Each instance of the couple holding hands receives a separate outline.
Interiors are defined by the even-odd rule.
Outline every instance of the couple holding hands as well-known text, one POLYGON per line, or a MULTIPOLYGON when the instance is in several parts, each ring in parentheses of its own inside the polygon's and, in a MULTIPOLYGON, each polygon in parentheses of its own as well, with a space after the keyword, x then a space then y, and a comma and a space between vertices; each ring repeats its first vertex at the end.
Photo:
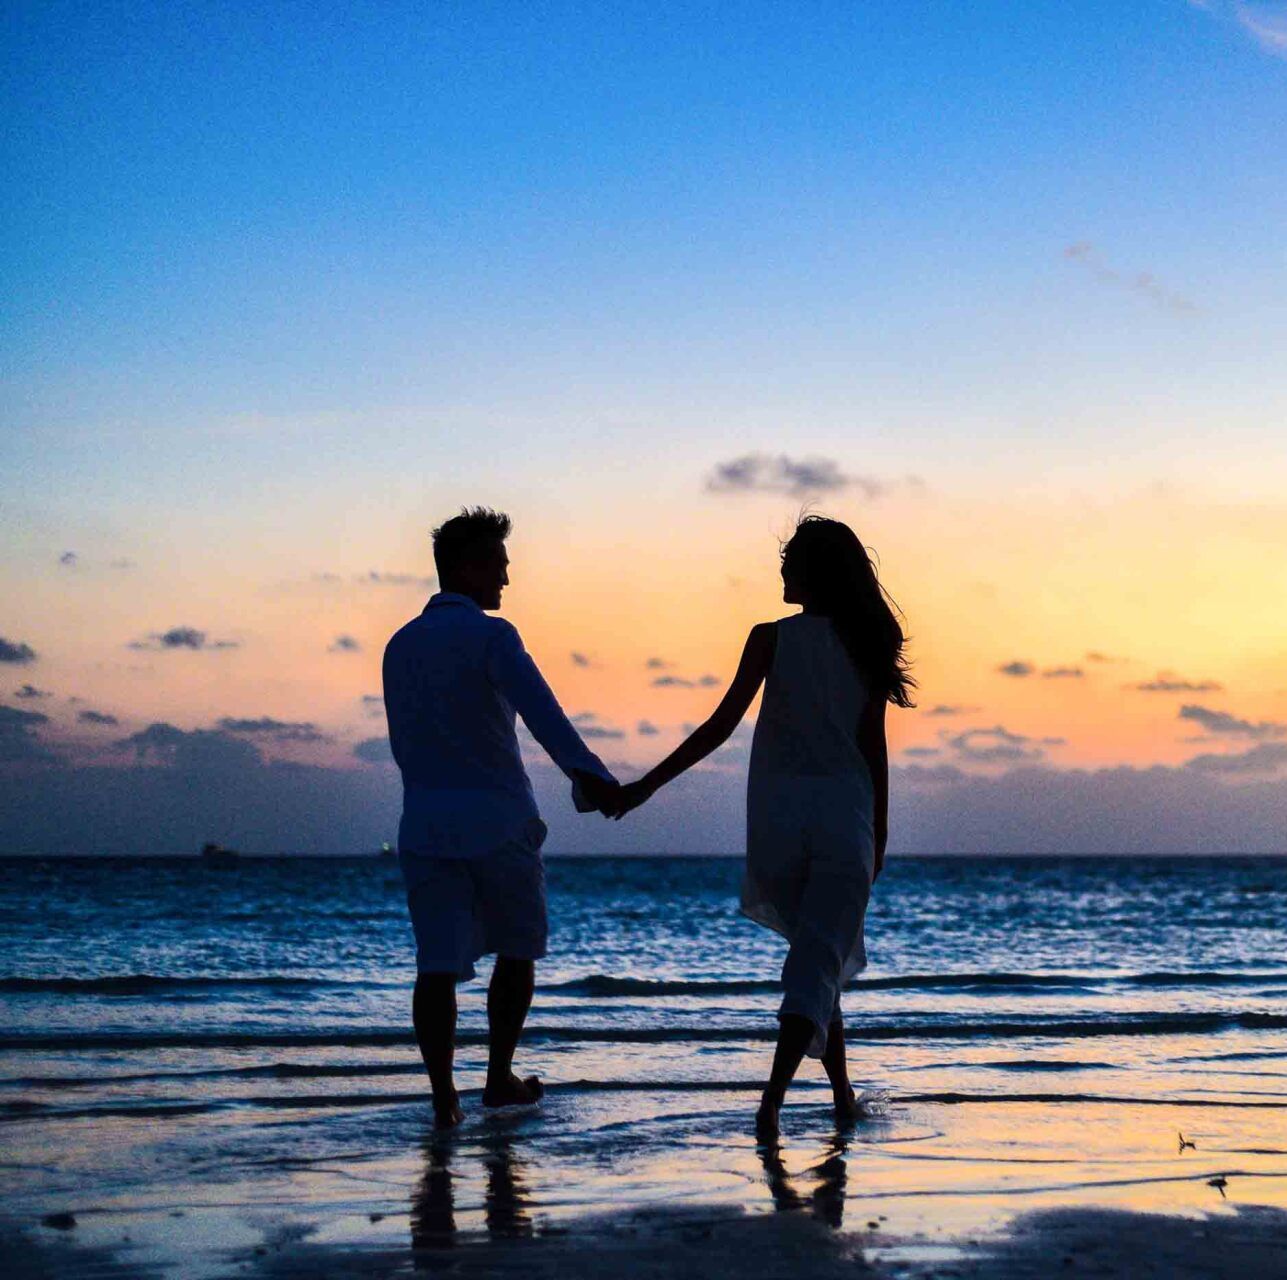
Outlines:
POLYGON ((639 780, 621 786, 582 740, 509 623, 495 615, 508 580, 508 516, 477 507, 447 521, 432 534, 440 592, 387 643, 382 678, 390 741, 405 787, 398 846, 418 955, 412 1015, 439 1127, 453 1128, 463 1117, 453 1079, 457 983, 473 977, 475 959, 497 955, 488 991, 489 1056, 483 1107, 535 1104, 543 1091, 538 1077, 515 1075, 512 1059, 532 1000, 535 961, 546 954, 547 923, 542 844, 546 832, 520 755, 515 715, 572 782, 576 808, 619 818, 726 742, 763 685, 764 695, 753 738, 747 798, 747 859, 741 899, 743 913, 788 939, 777 1047, 755 1122, 760 1137, 774 1139, 784 1095, 805 1054, 820 1058, 832 1086, 838 1121, 852 1120, 859 1110, 847 1073, 840 991, 865 964, 864 920, 870 889, 883 864, 887 830, 888 773, 884 708, 913 705, 902 631, 864 546, 846 524, 806 515, 780 551, 784 601, 802 612, 751 628, 735 677, 715 711, 674 751, 639 780))

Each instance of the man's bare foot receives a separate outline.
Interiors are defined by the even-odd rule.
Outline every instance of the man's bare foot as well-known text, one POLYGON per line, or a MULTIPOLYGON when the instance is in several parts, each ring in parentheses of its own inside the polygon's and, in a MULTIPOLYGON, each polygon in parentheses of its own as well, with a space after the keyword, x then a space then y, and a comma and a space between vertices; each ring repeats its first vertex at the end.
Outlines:
POLYGON ((484 1106, 490 1108, 531 1105, 539 1101, 543 1095, 543 1087, 538 1077, 534 1074, 522 1079, 511 1073, 508 1080, 498 1085, 488 1083, 483 1091, 482 1101, 484 1106))
POLYGON ((774 1143, 780 1138, 779 1112, 779 1105, 765 1096, 761 1101, 755 1117, 755 1131, 757 1139, 764 1143, 774 1143))
POLYGON ((434 1097, 435 1128, 440 1130, 451 1129, 463 1122, 464 1114, 459 1104, 458 1094, 453 1091, 449 1096, 445 1097, 440 1105, 438 1098, 434 1097))
POLYGON ((862 1117, 863 1109, 853 1089, 849 1087, 844 1093, 835 1094, 834 1107, 835 1119, 838 1125, 845 1126, 853 1125, 862 1117))

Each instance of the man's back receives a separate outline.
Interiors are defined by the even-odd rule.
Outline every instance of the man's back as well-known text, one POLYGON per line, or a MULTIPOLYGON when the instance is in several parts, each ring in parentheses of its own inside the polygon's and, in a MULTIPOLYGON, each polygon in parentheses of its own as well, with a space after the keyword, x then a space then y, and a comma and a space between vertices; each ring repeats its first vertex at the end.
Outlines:
POLYGON ((611 781, 600 759, 588 750, 524 648, 517 630, 505 620, 490 616, 469 597, 446 590, 432 597, 421 616, 404 625, 390 640, 384 656, 384 694, 392 751, 404 778, 404 807, 399 833, 399 850, 416 856, 472 857, 520 836, 539 814, 519 748, 515 727, 516 712, 556 764, 570 777, 577 769, 611 781))
POLYGON ((489 652, 493 643, 515 643, 516 634, 508 622, 489 616, 469 600, 441 594, 391 638, 384 654, 384 695, 392 750, 406 785, 434 789, 529 791, 516 737, 514 710, 500 693, 489 671, 489 652))

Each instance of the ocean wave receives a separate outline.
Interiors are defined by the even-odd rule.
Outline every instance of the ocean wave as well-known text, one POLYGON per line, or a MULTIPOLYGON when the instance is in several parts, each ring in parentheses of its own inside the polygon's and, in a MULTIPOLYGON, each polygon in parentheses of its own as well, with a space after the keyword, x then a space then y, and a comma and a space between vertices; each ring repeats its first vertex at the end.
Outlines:
MULTIPOLYGON (((995 972, 918 973, 853 979, 847 989, 854 991, 983 991, 996 994, 1019 994, 1029 991, 1073 993, 1135 988, 1243 987, 1253 989, 1287 983, 1287 971, 1162 971, 1118 974, 995 972)), ((0 977, 0 993, 126 996, 212 993, 221 989, 304 990, 402 989, 406 982, 317 978, 285 974, 233 975, 166 975, 137 973, 88 977, 11 975, 0 977)), ((541 991, 553 994, 608 999, 682 996, 761 995, 781 992, 777 979, 719 980, 668 980, 593 974, 578 978, 539 986, 541 991)))
MULTIPOLYGON (((1254 988, 1287 981, 1285 972, 1158 971, 1141 973, 1111 974, 996 972, 929 973, 853 979, 846 990, 948 990, 964 993, 974 989, 1003 994, 1033 990, 1071 992, 1137 987, 1177 987, 1242 986, 1254 988)), ((778 980, 663 980, 596 974, 540 987, 545 992, 609 999, 631 997, 740 995, 778 993, 782 989, 778 980)))
MULTIPOLYGON (((1226 1013, 1159 1013, 1085 1020, 1032 1018, 1028 1020, 896 1022, 846 1025, 847 1037, 852 1041, 919 1039, 1089 1038, 1096 1037, 1217 1033, 1233 1029, 1262 1030, 1287 1027, 1287 1015, 1253 1012, 1226 1013)), ((120 1031, 77 1034, 0 1034, 0 1050, 62 1051, 96 1049, 237 1048, 309 1046, 330 1047, 376 1047, 414 1043, 410 1028, 379 1028, 361 1031, 339 1028, 314 1031, 254 1031, 196 1030, 189 1032, 120 1031)), ((769 1023, 759 1027, 733 1027, 680 1025, 640 1027, 598 1026, 531 1026, 524 1031, 525 1043, 682 1043, 759 1042, 776 1040, 776 1029, 769 1023)), ((467 1046, 487 1043, 485 1031, 460 1032, 456 1043, 467 1046)))
MULTIPOLYGON (((174 1100, 113 1101, 70 1107, 23 1101, 0 1104, 0 1123, 116 1117, 153 1118, 215 1113, 234 1109, 257 1108, 272 1110, 305 1109, 330 1110, 427 1104, 425 1088, 410 1091, 254 1095, 212 1098, 206 1101, 174 1100)), ((935 1091, 900 1094, 881 1090, 881 1104, 934 1104, 951 1105, 1033 1103, 1049 1105, 1100 1105, 1208 1109, 1282 1109, 1281 1099, 1254 1101, 1217 1098, 1065 1092, 991 1092, 935 1091)), ((546 1083, 546 1094, 637 1093, 754 1093, 762 1089, 762 1081, 736 1080, 722 1082, 671 1080, 641 1081, 581 1080, 567 1083, 546 1083)), ((468 1098, 478 1091, 462 1090, 462 1097, 468 1098)))
POLYGON ((172 976, 137 973, 86 978, 63 976, 42 977, 22 976, 0 977, 0 992, 81 995, 104 995, 127 996, 186 992, 209 992, 221 989, 251 988, 297 990, 337 986, 348 989, 395 984, 373 984, 367 981, 336 981, 277 974, 237 976, 199 975, 180 975, 172 976))

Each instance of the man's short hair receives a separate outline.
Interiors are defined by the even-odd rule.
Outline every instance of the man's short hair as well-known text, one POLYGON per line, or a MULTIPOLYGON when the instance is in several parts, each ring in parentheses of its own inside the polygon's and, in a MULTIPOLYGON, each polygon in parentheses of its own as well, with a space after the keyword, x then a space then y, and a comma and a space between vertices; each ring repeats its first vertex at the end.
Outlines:
POLYGON ((464 507, 458 516, 453 517, 432 531, 432 542, 435 564, 440 582, 473 557, 492 546, 505 541, 511 532, 512 522, 507 514, 484 507, 464 507))

